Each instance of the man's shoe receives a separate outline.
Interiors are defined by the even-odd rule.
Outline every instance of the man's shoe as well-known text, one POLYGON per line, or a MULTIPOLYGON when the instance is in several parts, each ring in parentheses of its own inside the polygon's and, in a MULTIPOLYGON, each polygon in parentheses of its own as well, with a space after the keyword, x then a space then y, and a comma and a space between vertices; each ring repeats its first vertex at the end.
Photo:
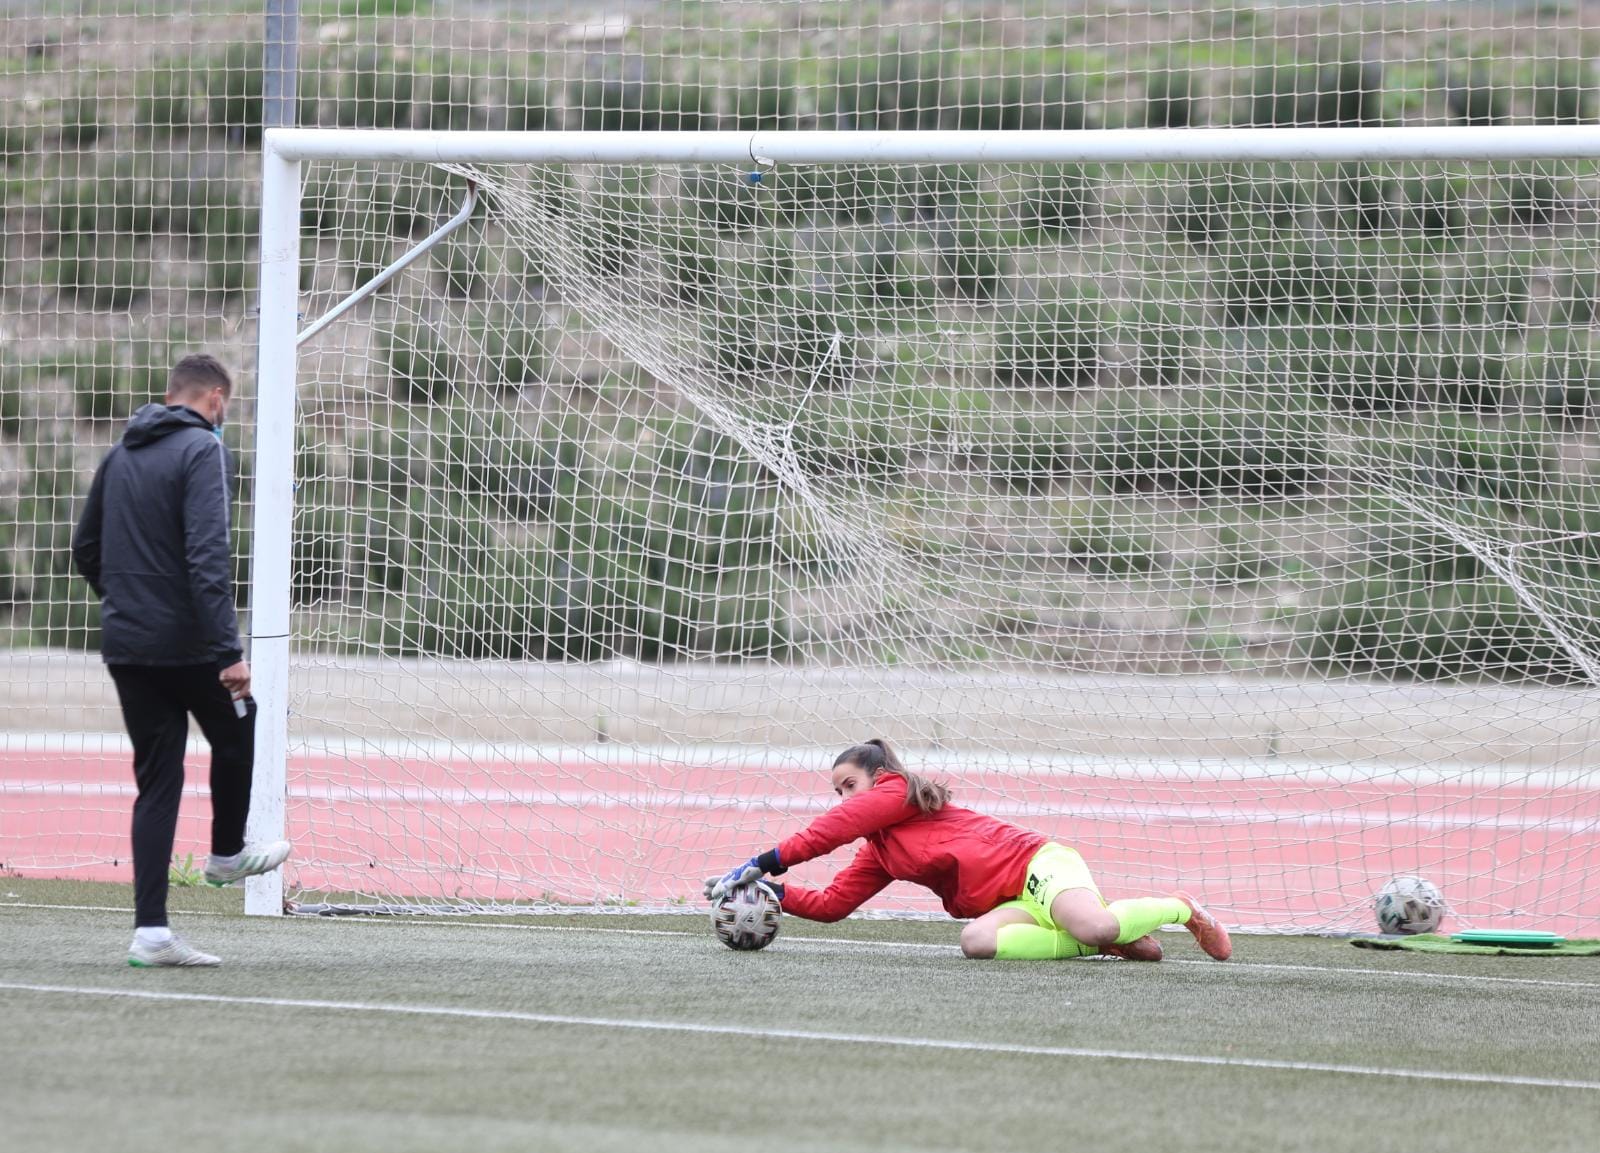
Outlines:
POLYGON ((1227 931, 1200 903, 1187 893, 1180 891, 1172 894, 1179 900, 1188 905, 1191 911, 1191 916, 1185 927, 1190 931, 1203 951, 1212 958, 1221 961, 1229 960, 1232 952, 1231 940, 1227 931))
POLYGON ((221 964, 220 958, 197 950, 175 935, 164 942, 153 946, 143 944, 136 939, 130 946, 128 954, 128 965, 136 968, 217 966, 221 964))
POLYGON ((290 855, 293 846, 287 841, 276 841, 257 846, 247 846, 241 852, 230 857, 209 856, 204 874, 207 884, 218 887, 234 883, 250 876, 266 873, 278 868, 290 855))
POLYGON ((1163 948, 1153 936, 1147 935, 1133 941, 1120 945, 1107 945, 1100 948, 1102 954, 1113 956, 1132 961, 1157 962, 1163 959, 1163 948))

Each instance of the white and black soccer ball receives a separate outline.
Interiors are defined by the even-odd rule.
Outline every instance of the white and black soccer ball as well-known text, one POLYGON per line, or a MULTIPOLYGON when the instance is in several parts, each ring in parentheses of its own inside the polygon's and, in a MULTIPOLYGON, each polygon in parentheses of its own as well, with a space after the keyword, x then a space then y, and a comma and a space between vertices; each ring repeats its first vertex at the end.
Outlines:
POLYGON ((1447 909, 1442 893, 1433 883, 1419 876, 1403 875, 1391 879, 1378 892, 1375 902, 1375 911, 1379 927, 1383 933, 1408 935, 1433 932, 1438 929, 1447 909))
POLYGON ((775 892, 765 884, 755 883, 738 888, 717 902, 712 909, 712 924, 717 938, 730 948, 739 951, 759 950, 771 943, 778 936, 781 914, 780 902, 775 892))

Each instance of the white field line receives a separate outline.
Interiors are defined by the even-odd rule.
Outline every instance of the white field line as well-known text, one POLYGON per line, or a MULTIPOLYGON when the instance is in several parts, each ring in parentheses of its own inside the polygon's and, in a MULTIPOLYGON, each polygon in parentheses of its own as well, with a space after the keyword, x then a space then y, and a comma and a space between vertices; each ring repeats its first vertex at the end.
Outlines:
MULTIPOLYGON (((1220 968, 1217 962, 1167 957, 1161 964, 1196 966, 1221 973, 1241 969, 1354 975, 1441 982, 1472 982, 1504 985, 1572 989, 1600 989, 1600 982, 1568 981, 1469 974, 1456 974, 1267 962, 1230 961, 1220 968)), ((541 924, 442 920, 436 917, 351 917, 305 919, 328 924, 378 926, 395 925, 484 930, 606 934, 642 937, 695 937, 701 935, 689 931, 541 924)), ((786 945, 902 950, 958 954, 957 945, 922 942, 904 942, 832 937, 814 938, 784 934, 779 940, 786 945)), ((11 908, 132 914, 132 907, 89 906, 7 901, 0 901, 0 909, 11 908)), ((213 910, 186 910, 181 916, 235 916, 213 910)))
POLYGON ((343 1012, 512 1022, 567 1027, 768 1039, 821 1043, 1044 1057, 1100 1059, 1126 1062, 1259 1069, 1412 1080, 1600 1091, 1600 1082, 1525 1076, 1377 1067, 1268 1059, 975 1041, 769 1028, 751 1026, 592 1017, 467 1008, 308 999, 275 998, 0 982, 0 990, 69 996, 343 1012))
MULTIPOLYGON (((1403 826, 1408 829, 1541 831, 1567 834, 1600 832, 1600 795, 1594 818, 1557 820, 1545 817, 1479 813, 1464 799, 1468 811, 1449 813, 1405 811, 1391 804, 1369 814, 1356 801, 1343 810, 1312 812, 1300 807, 1215 807, 1205 804, 1108 804, 1080 799, 1068 805, 983 800, 982 811, 1000 818, 1053 817, 1196 825, 1291 825, 1297 829, 1383 829, 1403 826)), ((458 809, 471 806, 552 807, 585 812, 622 808, 636 811, 806 814, 827 811, 834 802, 822 796, 733 796, 675 792, 660 788, 628 793, 583 790, 438 788, 423 786, 318 786, 291 784, 287 790, 288 800, 334 805, 393 806, 442 805, 458 809)), ((0 780, 0 796, 131 799, 137 793, 130 782, 91 783, 55 780, 0 780)), ((184 796, 200 799, 210 797, 206 785, 186 786, 184 796)))
MULTIPOLYGON (((0 901, 0 908, 8 908, 113 913, 130 914, 134 911, 131 907, 93 906, 13 901, 0 901)), ((238 915, 214 910, 182 910, 182 916, 233 916, 238 915)))
MULTIPOLYGON (((991 771, 1019 777, 1082 776, 1158 781, 1289 780, 1304 784, 1455 785, 1474 789, 1515 788, 1600 788, 1600 761, 1558 769, 1442 762, 1319 760, 1302 757, 1232 756, 1147 757, 969 750, 917 750, 914 766, 960 778, 966 771, 991 771)), ((819 781, 838 749, 785 746, 620 744, 540 745, 416 739, 384 739, 309 736, 290 739, 287 755, 291 762, 302 758, 419 760, 438 765, 546 765, 574 771, 646 765, 656 769, 746 769, 770 775, 793 774, 819 781)), ((114 733, 0 733, 0 754, 132 755, 127 736, 114 733)), ((209 751, 205 741, 191 737, 186 748, 192 756, 209 751)))

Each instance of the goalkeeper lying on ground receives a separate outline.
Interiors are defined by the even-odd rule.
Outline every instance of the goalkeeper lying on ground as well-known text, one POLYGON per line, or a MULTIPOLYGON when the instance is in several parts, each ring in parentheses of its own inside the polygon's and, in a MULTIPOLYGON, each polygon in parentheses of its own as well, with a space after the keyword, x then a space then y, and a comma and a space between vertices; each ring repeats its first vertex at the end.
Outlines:
POLYGON ((1119 900, 1106 904, 1079 853, 1023 828, 950 804, 948 788, 907 770, 886 741, 875 739, 848 749, 833 762, 832 787, 844 801, 778 846, 704 883, 710 900, 863 837, 866 841, 854 860, 821 891, 772 883, 785 912, 816 921, 837 921, 895 880, 911 881, 935 892, 953 917, 974 919, 962 929, 960 944, 967 957, 1054 960, 1104 953, 1134 960, 1161 960, 1162 946, 1149 934, 1165 924, 1184 924, 1208 956, 1225 961, 1232 953, 1227 931, 1188 894, 1119 900))

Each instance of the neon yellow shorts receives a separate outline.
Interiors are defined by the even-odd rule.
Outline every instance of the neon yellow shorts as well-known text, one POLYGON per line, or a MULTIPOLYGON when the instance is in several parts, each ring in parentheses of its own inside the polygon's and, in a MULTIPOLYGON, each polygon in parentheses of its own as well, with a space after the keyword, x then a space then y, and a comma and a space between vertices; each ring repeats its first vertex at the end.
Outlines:
POLYGON ((1048 911, 1059 894, 1070 889, 1085 888, 1093 890, 1098 898, 1100 893, 1084 860, 1076 850, 1052 841, 1042 846, 1030 860, 1026 874, 1023 892, 1016 899, 1002 903, 996 907, 1024 909, 1041 928, 1060 930, 1048 911))

